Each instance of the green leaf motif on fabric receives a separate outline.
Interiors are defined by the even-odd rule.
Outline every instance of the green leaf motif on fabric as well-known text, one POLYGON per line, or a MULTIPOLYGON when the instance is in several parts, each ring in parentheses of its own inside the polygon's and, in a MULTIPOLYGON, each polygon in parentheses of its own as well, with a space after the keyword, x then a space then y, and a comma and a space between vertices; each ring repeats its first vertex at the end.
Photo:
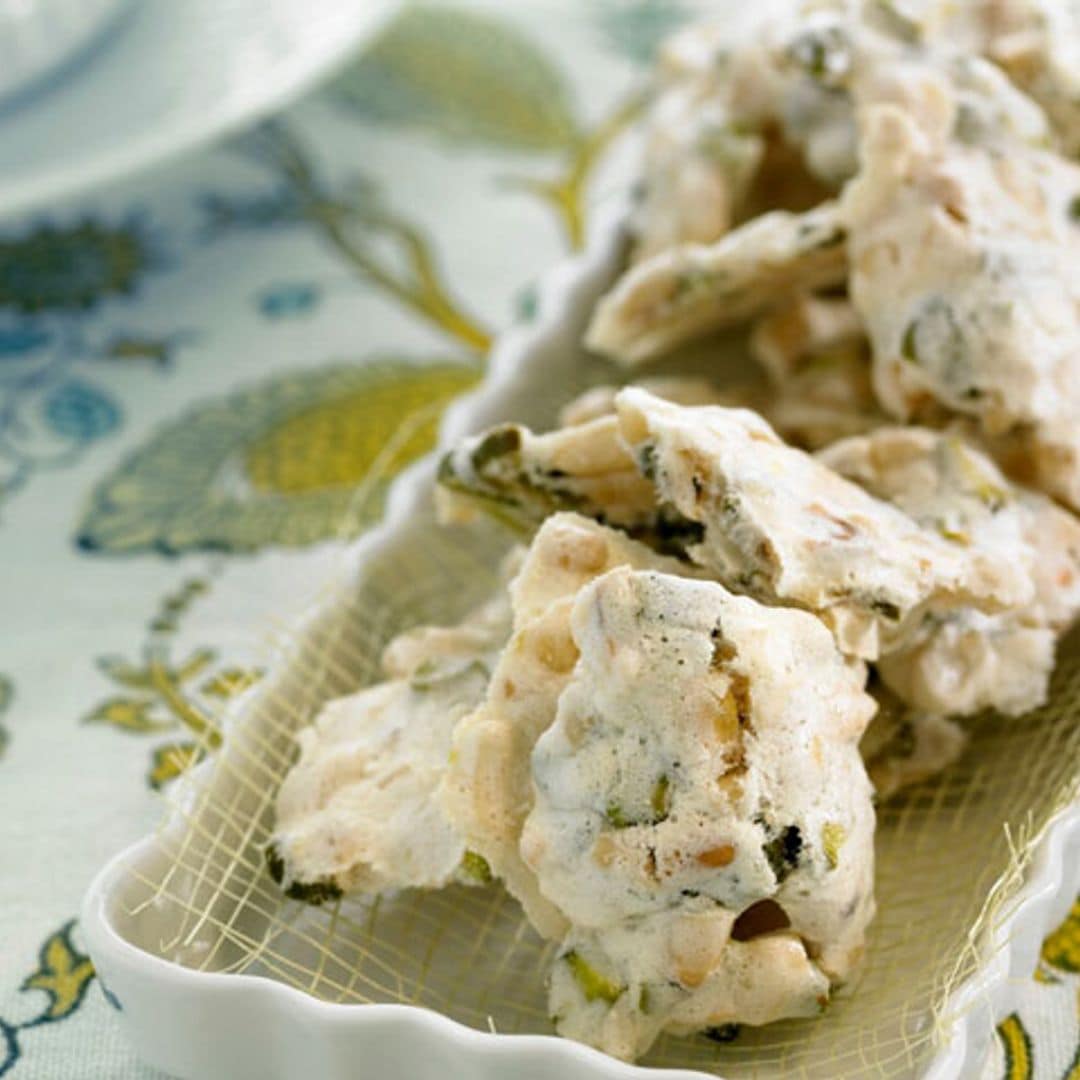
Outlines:
POLYGON ((86 550, 114 553, 154 550, 170 554, 194 550, 252 551, 271 545, 299 547, 330 538, 352 538, 379 517, 387 484, 398 471, 434 446, 439 415, 448 401, 474 384, 481 374, 478 365, 465 361, 407 362, 394 358, 376 358, 369 361, 282 376, 190 411, 165 427, 97 487, 78 531, 77 543, 86 550))
POLYGON ((544 151, 565 147, 575 139, 577 129, 569 87, 559 70, 529 39, 507 21, 451 7, 418 4, 407 7, 372 46, 363 52, 330 86, 330 95, 362 119, 389 125, 422 128, 451 140, 478 143, 515 150, 544 151))

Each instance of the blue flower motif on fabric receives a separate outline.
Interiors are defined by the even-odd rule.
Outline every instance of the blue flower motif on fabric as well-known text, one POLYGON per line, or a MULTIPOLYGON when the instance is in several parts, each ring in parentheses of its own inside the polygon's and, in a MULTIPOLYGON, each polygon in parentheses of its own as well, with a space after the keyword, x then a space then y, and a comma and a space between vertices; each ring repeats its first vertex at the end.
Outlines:
POLYGON ((113 381, 124 366, 138 364, 167 369, 177 348, 191 340, 190 332, 148 332, 99 322, 101 313, 135 294, 148 273, 166 268, 162 239, 144 214, 133 212, 121 217, 85 216, 76 220, 31 222, 0 230, 0 507, 42 471, 66 468, 78 461, 88 446, 118 430, 124 418, 117 397, 99 385, 98 373, 113 381))
MULTIPOLYGON (((305 208, 295 192, 284 184, 268 193, 235 195, 216 192, 204 192, 197 201, 204 219, 202 234, 204 239, 213 240, 224 234, 240 229, 256 230, 295 226, 304 222, 305 208)), ((231 141, 237 151, 249 156, 254 156, 260 135, 257 128, 255 133, 249 133, 231 141)))
POLYGON ((21 1053, 18 1041, 18 1028, 8 1024, 0 1018, 0 1076, 2 1076, 15 1066, 21 1053))
POLYGON ((81 380, 71 379, 52 390, 43 401, 42 414, 48 426, 58 435, 79 442, 88 442, 103 437, 120 426, 122 414, 119 406, 103 391, 81 380))
POLYGON ((311 313, 317 306, 321 298, 319 288, 312 283, 293 282, 277 284, 269 287, 258 294, 257 302, 260 312, 268 318, 286 318, 311 313))
POLYGON ((52 339, 51 333, 40 326, 29 323, 11 326, 0 326, 0 362, 32 353, 48 345, 52 339))

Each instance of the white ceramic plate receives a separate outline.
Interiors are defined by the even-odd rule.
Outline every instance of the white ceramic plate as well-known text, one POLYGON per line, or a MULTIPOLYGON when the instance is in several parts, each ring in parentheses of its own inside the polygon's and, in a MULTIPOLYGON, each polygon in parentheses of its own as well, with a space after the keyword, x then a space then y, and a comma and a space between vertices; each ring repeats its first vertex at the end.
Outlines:
POLYGON ((131 0, 30 0, 16 5, 0 5, 0 108, 13 107, 16 96, 32 93, 48 75, 56 73, 64 64, 73 63, 80 53, 107 31, 131 0))
POLYGON ((289 103, 350 54, 398 5, 398 0, 135 0, 96 44, 31 92, 0 110, 0 216, 30 210, 141 169, 235 129, 289 103))
MULTIPOLYGON (((202 883, 222 849, 218 839, 238 827, 249 846, 249 868, 262 860, 251 840, 274 792, 243 791, 239 783, 253 756, 272 761, 275 703, 312 681, 323 657, 328 667, 340 662, 322 646, 367 577, 430 527, 430 502, 436 455, 410 468, 393 486, 386 520, 350 550, 346 577, 317 609, 295 622, 295 640, 268 677, 238 703, 223 751, 181 783, 174 813, 161 832, 124 851, 102 870, 87 895, 82 915, 82 933, 103 983, 121 1008, 121 1018, 142 1057, 170 1074, 194 1080, 282 1080, 303 1075, 345 1080, 361 1074, 386 1080, 560 1080, 635 1080, 703 1077, 702 1072, 651 1070, 625 1065, 581 1045, 545 1035, 490 1034, 448 1019, 429 1009, 397 1004, 332 1004, 298 990, 287 966, 256 975, 196 969, 209 963, 203 928, 215 922, 239 939, 260 933, 259 867, 251 877, 239 863, 213 903, 202 903, 202 883), (186 859, 170 853, 184 835, 197 837, 186 859), (245 806, 230 827, 224 830, 220 809, 245 806)), ((938 1041, 920 1065, 935 1080, 976 1076, 996 1022, 1010 1010, 1018 981, 1030 976, 1044 935, 1063 917, 1080 884, 1080 806, 1054 816, 1037 846, 1023 884, 985 934, 973 942, 978 961, 939 1014, 938 1041)), ((505 334, 494 353, 490 373, 480 390, 450 407, 442 427, 442 445, 501 419, 523 415, 554 381, 569 394, 591 362, 580 350, 581 328, 598 294, 612 278, 622 249, 619 218, 612 217, 585 255, 558 267, 544 283, 537 323, 505 334)), ((423 941, 406 933, 399 948, 423 954, 423 941)), ((362 608, 364 622, 375 624, 382 614, 375 606, 362 608)))

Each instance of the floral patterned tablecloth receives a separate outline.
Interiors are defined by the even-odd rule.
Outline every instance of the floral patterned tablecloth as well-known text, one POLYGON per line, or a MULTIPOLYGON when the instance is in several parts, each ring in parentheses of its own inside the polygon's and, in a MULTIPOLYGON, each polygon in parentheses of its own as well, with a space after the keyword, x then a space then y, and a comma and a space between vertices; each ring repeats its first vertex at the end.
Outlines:
MULTIPOLYGON (((206 153, 73 204, 0 226, 0 814, 0 1077, 149 1077, 126 1043, 83 949, 74 915, 90 878, 103 860, 153 827, 162 812, 159 794, 191 761, 212 707, 259 678, 274 628, 316 591, 334 554, 377 515, 385 479, 431 445, 437 406, 477 381, 492 334, 531 312, 536 274, 583 241, 595 210, 629 175, 618 148, 656 39, 703 5, 689 0, 546 0, 513 5, 459 1, 410 7, 330 85, 275 120, 206 153)), ((1001 1026, 986 1076, 1079 1077, 1080 905, 1047 944, 1021 1009, 1001 1026)))

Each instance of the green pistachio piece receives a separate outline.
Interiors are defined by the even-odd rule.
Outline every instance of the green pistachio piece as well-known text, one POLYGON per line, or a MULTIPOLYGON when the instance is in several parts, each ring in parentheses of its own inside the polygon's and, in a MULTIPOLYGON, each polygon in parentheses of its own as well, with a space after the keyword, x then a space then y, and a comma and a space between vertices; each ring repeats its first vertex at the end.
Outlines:
POLYGON ((522 438, 520 429, 514 425, 503 425, 490 431, 472 453, 471 458, 474 468, 479 472, 493 460, 505 458, 518 452, 521 447, 522 438))
POLYGON ((567 963, 587 1002, 591 1003, 600 999, 610 1005, 614 1004, 626 989, 597 971, 575 951, 571 951, 562 958, 567 963))
POLYGON ((845 828, 837 823, 829 822, 823 825, 821 834, 823 849, 830 869, 834 869, 838 866, 840 849, 848 838, 845 828))
POLYGON ((945 539, 966 547, 971 545, 971 538, 969 534, 961 530, 956 529, 952 527, 944 520, 940 520, 935 523, 940 535, 945 539))
POLYGON ((419 664, 408 679, 411 689, 417 692, 427 692, 455 681, 468 678, 475 674, 485 678, 489 675, 487 667, 478 659, 452 658, 435 659, 430 657, 419 664))
POLYGON ((670 809, 670 781, 667 775, 662 775, 655 784, 650 800, 650 804, 654 817, 653 823, 657 824, 663 821, 668 817, 670 809))
POLYGON ((699 293, 708 291, 716 277, 714 272, 695 267, 691 267, 677 274, 674 280, 669 299, 673 303, 680 303, 688 300, 699 293))
POLYGON ((467 877, 483 885, 490 884, 495 878, 486 859, 478 853, 471 850, 466 850, 463 856, 460 868, 462 873, 467 877))

